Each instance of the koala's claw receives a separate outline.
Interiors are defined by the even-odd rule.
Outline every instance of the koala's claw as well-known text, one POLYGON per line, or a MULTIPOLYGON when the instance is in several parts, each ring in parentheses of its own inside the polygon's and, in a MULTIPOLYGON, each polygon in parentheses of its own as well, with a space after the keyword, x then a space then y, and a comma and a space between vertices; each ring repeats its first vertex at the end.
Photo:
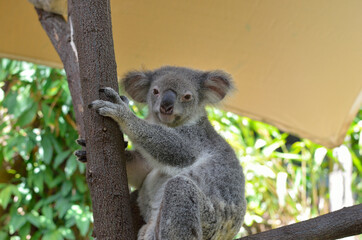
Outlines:
POLYGON ((74 155, 77 157, 78 161, 83 162, 83 163, 87 162, 86 153, 86 151, 84 150, 78 150, 74 152, 74 155))
MULTIPOLYGON (((78 150, 74 152, 74 154, 77 158, 77 160, 84 163, 87 162, 86 153, 86 151, 84 150, 78 150)), ((85 139, 79 138, 81 139, 77 139, 76 142, 79 145, 83 147, 86 147, 86 143, 85 139)))
POLYGON ((109 98, 112 103, 121 104, 122 102, 126 102, 124 103, 128 104, 128 99, 126 98, 122 98, 122 96, 118 96, 120 95, 112 88, 109 87, 99 88, 99 92, 103 93, 109 98), (127 99, 127 101, 124 100, 127 99))
POLYGON ((86 147, 86 143, 85 139, 80 138, 82 139, 78 139, 77 138, 76 143, 81 146, 86 147))
MULTIPOLYGON (((85 163, 87 162, 86 154, 86 150, 78 150, 74 152, 74 154, 77 158, 78 161, 85 163)), ((86 147, 86 143, 85 139, 78 139, 77 138, 76 143, 79 145, 83 147, 86 147)), ((124 141, 124 148, 127 148, 128 146, 128 141, 124 141)))

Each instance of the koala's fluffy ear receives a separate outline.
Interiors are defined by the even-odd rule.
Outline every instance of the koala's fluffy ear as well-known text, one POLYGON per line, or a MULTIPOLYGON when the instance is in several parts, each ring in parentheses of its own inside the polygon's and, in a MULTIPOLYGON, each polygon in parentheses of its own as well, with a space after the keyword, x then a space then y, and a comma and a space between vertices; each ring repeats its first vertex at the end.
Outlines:
POLYGON ((134 100, 141 103, 145 103, 147 100, 147 94, 150 87, 151 81, 151 72, 133 71, 126 73, 122 81, 123 87, 127 94, 134 100))
POLYGON ((202 93, 204 100, 205 104, 213 104, 217 103, 223 99, 233 88, 233 84, 231 76, 227 73, 220 70, 216 70, 216 71, 207 72, 203 74, 202 85, 201 90, 202 88, 202 93))

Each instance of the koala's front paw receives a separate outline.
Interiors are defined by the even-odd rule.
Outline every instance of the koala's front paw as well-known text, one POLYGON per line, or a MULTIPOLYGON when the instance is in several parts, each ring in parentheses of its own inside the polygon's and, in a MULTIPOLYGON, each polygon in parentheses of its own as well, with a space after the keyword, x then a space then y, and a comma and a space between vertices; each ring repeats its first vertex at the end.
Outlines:
POLYGON ((115 121, 119 121, 123 119, 126 112, 129 111, 128 106, 128 100, 127 98, 123 96, 119 96, 117 92, 114 89, 107 87, 103 88, 102 87, 99 91, 105 94, 110 101, 98 100, 93 101, 88 107, 96 110, 100 115, 110 117, 114 119, 115 121))
POLYGON ((105 116, 113 118, 115 120, 117 120, 119 114, 122 110, 119 104, 116 104, 108 101, 100 100, 96 100, 87 106, 90 108, 96 110, 97 113, 103 116, 105 116))

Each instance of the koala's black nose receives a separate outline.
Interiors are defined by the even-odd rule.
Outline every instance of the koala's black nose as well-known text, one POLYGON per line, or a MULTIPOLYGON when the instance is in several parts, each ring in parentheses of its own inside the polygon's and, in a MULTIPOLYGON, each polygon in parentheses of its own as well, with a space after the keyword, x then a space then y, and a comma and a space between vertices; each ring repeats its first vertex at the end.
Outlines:
POLYGON ((168 91, 165 91, 162 97, 161 103, 160 106, 160 112, 164 114, 172 114, 173 112, 174 102, 175 104, 176 98, 176 94, 175 92, 171 90, 166 90, 168 91))

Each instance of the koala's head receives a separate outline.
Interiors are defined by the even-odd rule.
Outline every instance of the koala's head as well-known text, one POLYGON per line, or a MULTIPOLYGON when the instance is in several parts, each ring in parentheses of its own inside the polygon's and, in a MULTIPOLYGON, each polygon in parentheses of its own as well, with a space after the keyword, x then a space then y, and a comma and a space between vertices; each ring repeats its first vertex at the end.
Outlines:
POLYGON ((149 113, 156 122, 172 127, 179 126, 196 120, 204 114, 204 107, 208 104, 215 104, 221 101, 233 87, 230 75, 222 71, 217 70, 205 72, 186 68, 165 66, 153 71, 133 71, 126 74, 122 82, 125 90, 134 101, 142 103, 147 103, 149 108, 149 113))

